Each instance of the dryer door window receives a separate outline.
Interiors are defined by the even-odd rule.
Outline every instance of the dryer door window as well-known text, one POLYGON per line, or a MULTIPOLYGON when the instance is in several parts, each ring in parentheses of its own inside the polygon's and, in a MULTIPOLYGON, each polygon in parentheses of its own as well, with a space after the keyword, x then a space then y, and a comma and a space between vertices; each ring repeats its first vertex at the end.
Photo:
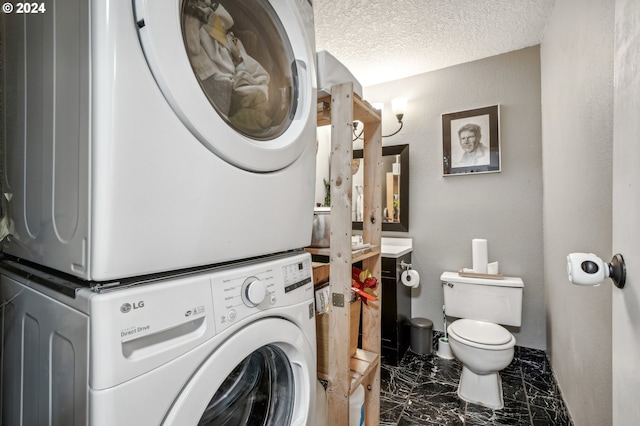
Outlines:
POLYGON ((150 70, 168 105, 193 136, 209 150, 232 165, 253 172, 270 172, 280 170, 293 163, 308 146, 315 144, 315 53, 313 47, 313 23, 308 18, 310 6, 307 2, 262 0, 226 0, 218 2, 206 0, 158 1, 135 0, 133 4, 140 43, 150 70))
POLYGON ((282 134, 290 124, 296 107, 297 87, 294 83, 297 79, 293 51, 289 43, 283 26, 268 1, 222 1, 214 4, 208 0, 184 0, 181 13, 183 39, 189 61, 197 80, 212 106, 226 123, 244 135, 259 141, 270 140, 282 134))
POLYGON ((277 426, 290 425, 293 413, 293 406, 289 403, 295 399, 295 390, 293 372, 289 361, 285 353, 276 346, 268 345, 259 349, 247 357, 236 367, 222 384, 208 405, 198 425, 216 426, 235 425, 270 425, 277 426))

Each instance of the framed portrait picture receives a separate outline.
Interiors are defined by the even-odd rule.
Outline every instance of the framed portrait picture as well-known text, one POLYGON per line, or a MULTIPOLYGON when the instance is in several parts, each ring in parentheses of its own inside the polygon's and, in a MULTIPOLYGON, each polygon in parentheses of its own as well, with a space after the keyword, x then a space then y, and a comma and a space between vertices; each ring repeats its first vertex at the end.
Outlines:
POLYGON ((501 172, 501 166, 499 124, 499 105, 495 105, 476 109, 452 113, 442 114, 443 162, 443 176, 482 173, 501 172))

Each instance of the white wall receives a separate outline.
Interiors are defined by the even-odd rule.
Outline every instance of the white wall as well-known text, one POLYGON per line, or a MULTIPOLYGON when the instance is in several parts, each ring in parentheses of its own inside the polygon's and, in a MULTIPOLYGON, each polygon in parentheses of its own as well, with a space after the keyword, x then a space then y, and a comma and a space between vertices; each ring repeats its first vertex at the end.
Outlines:
POLYGON ((541 47, 544 207, 544 255, 547 310, 547 333, 548 349, 561 391, 576 425, 612 425, 611 398, 611 286, 609 281, 599 287, 578 287, 567 283, 565 260, 567 253, 578 251, 594 252, 604 259, 611 259, 612 128, 614 3, 606 0, 558 0, 556 4, 541 47))
POLYGON ((626 283, 623 289, 614 288, 612 296, 612 409, 613 425, 640 425, 640 405, 637 400, 640 389, 640 294, 639 283, 640 247, 640 195, 637 184, 640 180, 640 169, 637 162, 640 157, 640 145, 637 138, 640 133, 640 77, 638 70, 640 58, 640 4, 637 0, 615 0, 615 21, 613 155, 612 242, 614 252, 623 254, 627 267, 626 283))
POLYGON ((489 261, 499 261, 503 274, 523 277, 525 284, 522 328, 514 332, 519 346, 545 349, 545 320, 542 241, 542 174, 539 47, 532 47, 502 55, 371 87, 364 88, 364 98, 370 102, 384 102, 383 135, 397 129, 396 119, 391 112, 391 100, 396 97, 408 97, 404 128, 398 135, 383 140, 384 145, 410 144, 410 228, 408 233, 385 233, 384 236, 414 237, 413 266, 421 275, 421 286, 413 295, 412 315, 433 319, 435 330, 443 330, 442 313, 443 297, 439 277, 442 272, 471 266, 471 239, 484 237, 489 241, 489 261), (441 114, 487 106, 500 104, 502 161, 502 173, 442 177, 441 114))

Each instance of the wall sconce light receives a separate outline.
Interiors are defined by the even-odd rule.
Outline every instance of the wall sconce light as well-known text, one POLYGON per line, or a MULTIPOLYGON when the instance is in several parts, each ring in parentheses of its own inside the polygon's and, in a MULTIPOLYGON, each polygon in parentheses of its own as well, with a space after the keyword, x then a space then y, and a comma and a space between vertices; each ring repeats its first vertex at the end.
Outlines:
POLYGON ((389 137, 395 135, 400 132, 403 127, 403 119, 406 109, 407 102, 406 98, 396 98, 392 100, 392 112, 396 117, 400 126, 396 131, 388 135, 382 135, 382 137, 389 137))
MULTIPOLYGON (((396 117, 400 126, 397 130, 390 134, 386 135, 382 135, 383 138, 393 136, 400 132, 403 127, 403 118, 406 110, 407 102, 406 98, 396 98, 391 101, 392 108, 392 112, 396 117)), ((378 102, 371 104, 374 108, 380 111, 382 116, 384 109, 384 103, 378 102)), ((354 140, 361 138, 363 131, 356 135, 356 130, 358 126, 358 122, 354 122, 353 125, 354 140)))
POLYGON ((392 100, 392 110, 398 121, 398 123, 402 123, 402 121, 404 114, 406 110, 407 102, 406 98, 397 98, 392 100))

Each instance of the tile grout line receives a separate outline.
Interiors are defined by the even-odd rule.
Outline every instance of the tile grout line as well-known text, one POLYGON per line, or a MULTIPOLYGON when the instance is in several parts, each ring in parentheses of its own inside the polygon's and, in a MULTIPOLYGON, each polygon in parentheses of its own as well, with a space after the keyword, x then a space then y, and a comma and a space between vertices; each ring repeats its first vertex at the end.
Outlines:
POLYGON ((413 382, 411 387, 404 402, 403 407, 397 420, 396 424, 399 426, 405 411, 410 402, 411 396, 414 390, 417 385, 417 382, 421 376, 425 365, 424 361, 421 361, 420 369, 418 371, 416 378, 413 382))
POLYGON ((529 422, 531 426, 534 426, 532 413, 529 396, 528 395, 526 383, 524 378, 524 374, 521 366, 519 366, 521 382, 525 396, 525 400, 529 417, 529 422))

